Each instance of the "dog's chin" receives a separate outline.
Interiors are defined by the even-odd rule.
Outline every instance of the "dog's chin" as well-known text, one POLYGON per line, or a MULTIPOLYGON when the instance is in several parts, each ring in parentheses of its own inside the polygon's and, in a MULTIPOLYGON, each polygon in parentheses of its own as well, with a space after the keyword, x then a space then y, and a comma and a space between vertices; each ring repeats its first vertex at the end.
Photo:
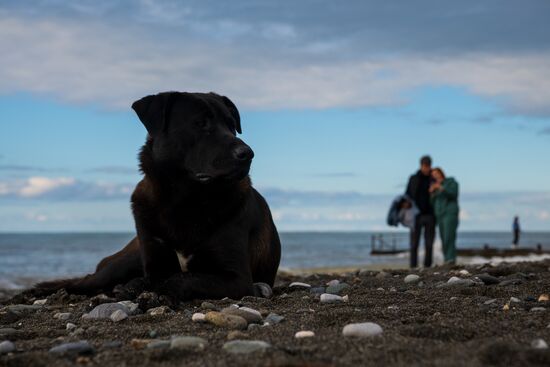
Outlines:
POLYGON ((240 168, 227 172, 206 173, 206 172, 197 173, 193 175, 193 179, 197 182, 201 184, 212 184, 217 182, 221 183, 226 182, 236 182, 241 180, 246 177, 249 173, 249 167, 244 168, 240 168))

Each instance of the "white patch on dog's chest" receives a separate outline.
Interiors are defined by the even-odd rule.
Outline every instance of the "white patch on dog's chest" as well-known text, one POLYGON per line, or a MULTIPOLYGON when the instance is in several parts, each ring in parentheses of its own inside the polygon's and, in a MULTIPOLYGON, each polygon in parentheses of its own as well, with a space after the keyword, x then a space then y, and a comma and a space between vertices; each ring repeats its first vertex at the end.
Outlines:
POLYGON ((188 272, 188 262, 191 260, 192 256, 193 255, 190 255, 186 257, 182 252, 177 252, 176 250, 176 252, 180 266, 182 272, 188 272))

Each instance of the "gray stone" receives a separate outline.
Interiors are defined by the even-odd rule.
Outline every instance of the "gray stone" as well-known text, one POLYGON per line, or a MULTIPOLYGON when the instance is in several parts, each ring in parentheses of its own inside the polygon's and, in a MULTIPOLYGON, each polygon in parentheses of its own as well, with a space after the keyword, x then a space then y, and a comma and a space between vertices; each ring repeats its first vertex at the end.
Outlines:
POLYGON ((83 319, 98 319, 109 318, 115 311, 120 310, 127 314, 130 312, 127 307, 119 303, 104 303, 97 306, 87 314, 83 315, 83 319))
POLYGON ((415 274, 409 274, 404 278, 404 282, 410 284, 414 284, 419 282, 420 278, 420 276, 415 274))
POLYGON ((437 286, 438 287, 456 287, 454 286, 462 287, 466 287, 473 286, 477 283, 470 279, 463 279, 456 277, 451 277, 446 283, 442 283, 437 286))
POLYGON ((530 312, 545 312, 546 310, 546 308, 542 307, 534 307, 530 309, 530 312))
POLYGON ((326 283, 326 286, 331 287, 331 286, 335 286, 341 283, 340 282, 340 281, 335 279, 333 280, 332 280, 326 283))
POLYGON ((249 323, 259 323, 262 321, 262 317, 259 311, 246 307, 235 308, 229 307, 228 308, 224 308, 221 312, 226 314, 239 316, 245 319, 249 323))
POLYGON ((294 282, 289 285, 290 288, 311 288, 311 285, 307 284, 308 283, 298 282, 294 282))
POLYGON ((43 308, 43 306, 41 305, 33 305, 18 304, 14 305, 10 305, 6 307, 5 306, 5 310, 18 314, 30 313, 35 312, 43 308))
POLYGON ((203 309, 207 310, 218 311, 218 307, 217 307, 213 304, 209 302, 202 302, 200 307, 203 309))
POLYGON ((45 305, 47 303, 47 299, 38 299, 40 300, 35 300, 33 303, 33 305, 45 305))
POLYGON ((116 302, 126 307, 128 310, 128 315, 133 315, 137 313, 138 311, 139 306, 138 304, 128 300, 124 301, 116 302))
POLYGON ((340 283, 336 285, 328 286, 326 289, 326 293, 335 295, 339 295, 345 290, 350 287, 349 286, 349 285, 345 283, 340 283))
POLYGON ((499 283, 499 286, 503 286, 518 285, 523 283, 525 282, 521 279, 519 279, 515 278, 517 279, 512 279, 504 280, 499 283))
POLYGON ((510 303, 520 303, 521 301, 520 299, 515 297, 511 297, 510 299, 510 303))
POLYGON ((147 348, 150 349, 160 349, 169 348, 171 345, 171 341, 167 340, 153 340, 147 344, 147 348))
POLYGON ((489 305, 494 303, 498 300, 496 299, 491 299, 486 301, 485 300, 484 305, 489 305))
POLYGON ((0 355, 10 353, 16 350, 14 343, 10 341, 4 341, 0 343, 0 355))
POLYGON ((344 337, 371 337, 380 335, 384 332, 380 325, 375 323, 367 322, 365 323, 357 323, 349 324, 344 327, 342 332, 344 337))
POLYGON ((381 272, 378 272, 376 276, 374 277, 378 279, 383 279, 388 277, 392 275, 384 271, 379 271, 381 272))
POLYGON ((208 344, 207 340, 199 337, 189 336, 176 336, 171 339, 170 346, 171 349, 189 350, 194 351, 200 351, 205 349, 208 344))
POLYGON ((474 277, 480 280, 486 285, 490 285, 499 284, 500 282, 501 281, 497 278, 488 274, 478 274, 474 276, 474 277))
POLYGON ((50 349, 49 352, 53 354, 93 354, 95 351, 93 347, 86 341, 78 341, 80 342, 66 343, 57 346, 50 349))
POLYGON ((128 318, 128 314, 125 312, 121 310, 116 310, 110 315, 110 319, 114 322, 119 322, 123 320, 128 318))
POLYGON ((103 347, 109 349, 114 349, 119 348, 123 345, 122 341, 116 340, 114 341, 108 341, 103 344, 103 347))
POLYGON ((263 341, 255 340, 235 340, 227 342, 223 345, 223 349, 228 352, 234 354, 245 354, 257 352, 264 352, 272 346, 270 344, 263 341))
POLYGON ((70 332, 71 332, 77 328, 77 327, 78 326, 73 323, 67 323, 66 326, 66 330, 70 332))
POLYGON ((325 287, 314 287, 310 288, 310 293, 314 294, 319 295, 323 293, 325 293, 325 287))
POLYGON ((279 323, 283 321, 286 318, 283 316, 281 316, 274 313, 270 313, 265 319, 265 323, 269 324, 270 325, 274 325, 279 323))

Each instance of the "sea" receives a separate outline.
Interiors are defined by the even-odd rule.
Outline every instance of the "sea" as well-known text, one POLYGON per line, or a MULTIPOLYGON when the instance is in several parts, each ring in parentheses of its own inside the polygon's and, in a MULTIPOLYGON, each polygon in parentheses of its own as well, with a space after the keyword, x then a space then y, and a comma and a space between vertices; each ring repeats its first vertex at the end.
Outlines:
MULTIPOLYGON (((38 281, 56 278, 78 276, 93 272, 97 263, 104 257, 117 251, 133 238, 134 233, 0 233, 0 289, 11 289, 24 288, 38 281)), ((280 232, 282 250, 281 269, 287 270, 334 267, 366 267, 376 265, 400 266, 405 267, 408 262, 408 253, 402 253, 395 255, 370 255, 373 243, 378 247, 383 243, 386 248, 407 249, 409 233, 405 231, 396 232, 280 232)), ((480 248, 487 244, 493 247, 511 247, 512 234, 508 232, 459 232, 457 242, 458 248, 480 248)), ((524 232, 521 237, 520 246, 531 247, 541 244, 544 249, 550 250, 550 232, 524 232)), ((550 255, 532 255, 525 257, 498 259, 489 259, 493 262, 508 261, 538 260, 549 257, 550 255)), ((436 240, 434 251, 434 258, 436 263, 442 262, 440 241, 436 240)), ((460 258, 459 262, 467 263, 488 262, 482 258, 460 258)))

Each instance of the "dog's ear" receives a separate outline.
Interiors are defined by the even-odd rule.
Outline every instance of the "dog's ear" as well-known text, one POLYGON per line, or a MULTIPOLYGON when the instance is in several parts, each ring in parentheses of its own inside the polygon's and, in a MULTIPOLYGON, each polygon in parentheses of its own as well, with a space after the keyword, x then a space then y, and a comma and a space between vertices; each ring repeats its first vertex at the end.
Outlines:
POLYGON ((166 127, 168 115, 171 107, 171 104, 177 92, 165 92, 154 95, 150 95, 142 98, 136 101, 132 104, 132 109, 135 111, 139 118, 146 128, 150 136, 154 137, 166 127))
POLYGON ((235 127, 236 131, 240 134, 242 134, 240 115, 237 108, 232 101, 228 98, 224 96, 221 96, 223 102, 229 110, 235 120, 235 127))

